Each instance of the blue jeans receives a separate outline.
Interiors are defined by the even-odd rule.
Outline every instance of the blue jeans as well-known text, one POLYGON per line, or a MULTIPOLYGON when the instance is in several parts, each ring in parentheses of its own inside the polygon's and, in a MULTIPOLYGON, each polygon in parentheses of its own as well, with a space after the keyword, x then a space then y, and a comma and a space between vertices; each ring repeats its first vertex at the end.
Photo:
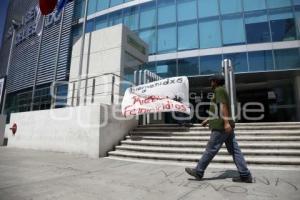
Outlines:
POLYGON ((223 143, 225 142, 228 153, 233 156, 233 160, 238 170, 238 171, 242 177, 246 177, 251 175, 250 171, 248 170, 246 162, 242 153, 235 138, 235 136, 234 132, 233 132, 229 134, 222 131, 217 131, 213 130, 211 134, 210 139, 207 144, 206 149, 202 156, 197 165, 196 170, 199 175, 203 175, 205 170, 209 164, 210 162, 218 152, 222 146, 223 143))

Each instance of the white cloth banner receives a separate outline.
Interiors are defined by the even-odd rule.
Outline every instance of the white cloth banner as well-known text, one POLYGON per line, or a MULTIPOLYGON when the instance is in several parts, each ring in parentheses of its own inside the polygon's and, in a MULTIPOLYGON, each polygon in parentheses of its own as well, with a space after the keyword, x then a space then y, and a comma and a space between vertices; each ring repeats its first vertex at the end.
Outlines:
POLYGON ((3 78, 1 79, 0 80, 0 104, 2 101, 2 95, 4 87, 4 83, 5 79, 3 78))
POLYGON ((185 113, 190 115, 189 100, 189 85, 188 78, 184 76, 179 77, 174 77, 161 80, 137 86, 129 88, 126 91, 122 103, 122 114, 125 116, 136 115, 140 115, 150 113, 169 112, 173 111, 185 113))

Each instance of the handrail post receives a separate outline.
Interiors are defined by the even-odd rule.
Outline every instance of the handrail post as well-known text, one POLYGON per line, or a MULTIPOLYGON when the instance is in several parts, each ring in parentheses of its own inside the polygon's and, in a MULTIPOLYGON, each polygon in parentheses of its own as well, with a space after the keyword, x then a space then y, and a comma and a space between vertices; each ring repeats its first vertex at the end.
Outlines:
POLYGON ((92 89, 92 94, 91 103, 94 103, 95 87, 95 78, 93 78, 92 89))
POLYGON ((75 82, 73 82, 72 87, 72 95, 71 102, 71 106, 74 106, 74 100, 75 96, 74 98, 75 92, 75 82))
POLYGON ((116 76, 112 75, 112 82, 111 95, 111 105, 115 104, 114 103, 114 89, 115 81, 115 77, 116 76))

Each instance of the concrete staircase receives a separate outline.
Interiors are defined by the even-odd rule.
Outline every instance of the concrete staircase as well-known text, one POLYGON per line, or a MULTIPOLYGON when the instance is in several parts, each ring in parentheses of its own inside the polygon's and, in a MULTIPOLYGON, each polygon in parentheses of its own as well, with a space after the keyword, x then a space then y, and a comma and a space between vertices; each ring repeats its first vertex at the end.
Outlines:
MULTIPOLYGON (((190 128, 180 127, 177 125, 157 125, 140 126, 130 132, 128 136, 122 141, 120 145, 115 147, 115 151, 111 151, 108 158, 144 162, 155 162, 171 164, 194 165, 202 155, 211 132, 206 128, 204 128, 197 124, 190 128)), ((285 123, 282 122, 278 123, 238 123, 235 130, 236 137, 249 166, 256 166, 295 167, 300 169, 300 122, 293 122, 285 123)), ((232 158, 227 152, 224 144, 219 153, 212 161, 212 165, 230 166, 234 168, 232 158)))

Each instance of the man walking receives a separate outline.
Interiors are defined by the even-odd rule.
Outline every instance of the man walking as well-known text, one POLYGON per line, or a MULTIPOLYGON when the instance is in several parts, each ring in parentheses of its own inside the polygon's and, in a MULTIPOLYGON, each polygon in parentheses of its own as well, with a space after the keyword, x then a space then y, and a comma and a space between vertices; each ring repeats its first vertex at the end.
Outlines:
POLYGON ((235 182, 241 182, 252 183, 252 177, 250 171, 248 170, 246 162, 242 153, 235 138, 234 130, 234 123, 231 118, 229 97, 224 87, 224 79, 222 75, 214 75, 210 80, 211 86, 214 93, 214 97, 211 101, 209 112, 210 115, 208 119, 203 121, 201 125, 205 127, 208 123, 211 131, 211 135, 204 152, 196 167, 197 168, 185 168, 185 171, 190 175, 194 177, 199 180, 203 177, 205 170, 211 161, 218 152, 224 142, 228 151, 231 155, 240 175, 241 176, 231 179, 235 182))

